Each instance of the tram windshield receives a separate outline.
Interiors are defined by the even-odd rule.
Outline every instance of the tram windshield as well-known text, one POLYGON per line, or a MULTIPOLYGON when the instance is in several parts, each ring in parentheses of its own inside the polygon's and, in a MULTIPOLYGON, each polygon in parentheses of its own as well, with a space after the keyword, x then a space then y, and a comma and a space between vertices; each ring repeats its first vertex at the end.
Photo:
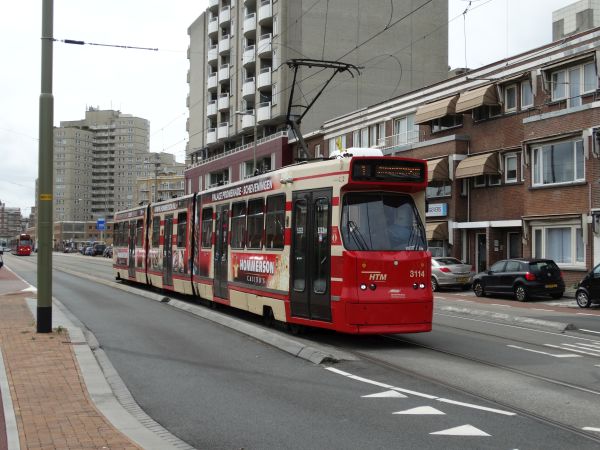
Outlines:
POLYGON ((374 251, 422 250, 427 248, 424 228, 412 198, 408 195, 388 193, 349 193, 344 196, 342 212, 341 231, 345 248, 349 250, 374 251))

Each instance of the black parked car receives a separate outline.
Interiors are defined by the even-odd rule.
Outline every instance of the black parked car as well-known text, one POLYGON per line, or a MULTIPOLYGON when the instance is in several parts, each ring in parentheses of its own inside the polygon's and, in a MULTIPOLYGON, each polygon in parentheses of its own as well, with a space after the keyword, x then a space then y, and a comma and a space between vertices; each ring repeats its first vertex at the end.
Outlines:
POLYGON ((561 271, 553 260, 545 259, 519 259, 498 260, 488 271, 478 273, 473 280, 473 290, 478 297, 493 293, 514 295, 518 301, 524 301, 533 296, 542 296, 547 295, 555 299, 561 298, 565 290, 565 286, 561 271))
POLYGON ((576 300, 579 307, 584 308, 590 307, 592 303, 600 303, 600 265, 598 265, 579 282, 576 294, 576 300))

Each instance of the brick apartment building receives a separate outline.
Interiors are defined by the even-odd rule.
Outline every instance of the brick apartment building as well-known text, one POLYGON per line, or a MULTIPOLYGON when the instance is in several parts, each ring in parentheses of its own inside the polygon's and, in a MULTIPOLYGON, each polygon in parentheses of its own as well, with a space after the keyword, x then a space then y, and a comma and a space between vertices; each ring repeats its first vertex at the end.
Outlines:
POLYGON ((479 270, 484 270, 500 259, 508 257, 545 257, 554 259, 560 266, 568 287, 583 277, 583 273, 600 262, 600 134, 600 107, 598 81, 600 58, 600 28, 596 28, 471 71, 465 71, 447 80, 329 121, 308 139, 309 148, 313 155, 325 155, 339 147, 379 147, 386 154, 428 159, 429 172, 427 233, 430 249, 434 255, 452 255, 471 263, 479 270))

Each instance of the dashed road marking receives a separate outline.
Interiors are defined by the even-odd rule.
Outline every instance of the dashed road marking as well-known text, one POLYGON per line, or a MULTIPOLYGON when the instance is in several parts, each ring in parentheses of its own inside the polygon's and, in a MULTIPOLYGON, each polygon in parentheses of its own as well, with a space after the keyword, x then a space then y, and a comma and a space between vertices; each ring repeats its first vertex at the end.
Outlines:
MULTIPOLYGON (((584 354, 589 356, 593 356, 597 357, 600 356, 598 353, 591 353, 586 351, 575 349, 570 349, 568 350, 577 353, 584 354)), ((555 345, 551 344, 544 344, 545 346, 553 348, 557 348, 559 349, 566 350, 560 346, 555 345)), ((565 344, 563 345, 567 345, 569 344, 565 344)))
POLYGON ((435 408, 428 406, 420 406, 422 407, 417 407, 403 411, 394 412, 393 415, 445 415, 445 413, 435 408))
POLYGON ((553 357, 561 358, 576 357, 581 357, 580 355, 572 354, 553 354, 546 352, 530 349, 514 345, 507 345, 507 347, 526 351, 545 355, 553 357))
POLYGON ((393 390, 389 390, 384 392, 361 396, 364 398, 407 398, 407 396, 399 392, 393 390))
POLYGON ((591 330, 587 329, 581 329, 581 328, 578 330, 591 333, 600 334, 600 331, 591 330))
POLYGON ((592 427, 583 427, 582 430, 589 431, 600 432, 600 428, 592 427))
POLYGON ((503 415, 511 416, 515 416, 517 414, 512 412, 481 406, 468 403, 460 402, 448 399, 442 398, 437 398, 436 400, 441 402, 455 405, 462 406, 469 408, 491 412, 503 415))

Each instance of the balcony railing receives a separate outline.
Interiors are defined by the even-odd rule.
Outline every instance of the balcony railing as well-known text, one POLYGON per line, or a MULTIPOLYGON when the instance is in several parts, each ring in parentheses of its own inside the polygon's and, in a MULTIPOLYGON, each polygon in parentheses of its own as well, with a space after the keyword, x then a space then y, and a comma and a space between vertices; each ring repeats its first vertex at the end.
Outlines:
POLYGON ((262 0, 260 3, 260 7, 258 11, 258 18, 259 24, 263 25, 272 22, 272 7, 271 0, 262 0))
POLYGON ((256 90, 255 87, 255 79, 256 78, 252 77, 244 80, 244 81, 242 89, 242 96, 245 97, 254 96, 256 90))
POLYGON ((218 54, 218 47, 217 45, 209 46, 207 58, 208 62, 212 62, 217 60, 218 54))
POLYGON ((221 10, 219 14, 219 24, 222 25, 230 22, 231 18, 230 6, 224 6, 221 10))
POLYGON ((219 42, 219 53, 222 54, 230 51, 230 42, 231 40, 229 35, 227 35, 222 37, 222 38, 219 42))
POLYGON ((208 0, 208 8, 212 10, 214 8, 218 6, 219 2, 219 0, 208 0))
POLYGON ((217 113, 217 103, 215 100, 211 100, 213 101, 208 102, 207 107, 207 116, 215 116, 217 113))
POLYGON ((242 129, 246 129, 254 127, 255 121, 255 111, 253 108, 252 110, 247 110, 242 116, 241 114, 242 129))
POLYGON ((207 130, 206 143, 208 144, 212 144, 216 143, 217 137, 217 132, 216 128, 210 128, 207 130))
POLYGON ((271 102, 264 102, 257 105, 257 119, 258 123, 272 119, 271 118, 271 102))
POLYGON ((418 142, 419 140, 419 134, 418 130, 413 130, 386 137, 378 140, 376 147, 383 150, 391 148, 398 147, 418 142))
POLYGON ((243 59, 243 65, 245 66, 249 64, 251 64, 255 62, 255 46, 253 45, 249 45, 251 46, 247 46, 244 50, 243 59))
POLYGON ((208 34, 211 35, 212 35, 218 32, 219 24, 219 22, 218 17, 214 17, 209 21, 208 26, 208 34))
POLYGON ((215 73, 208 75, 207 85, 207 89, 211 90, 216 88, 217 86, 217 74, 215 73))
POLYGON ((271 87, 272 83, 271 68, 267 67, 262 69, 261 70, 258 77, 257 88, 259 89, 267 87, 271 87))
POLYGON ((229 109, 229 93, 223 93, 219 96, 218 101, 218 107, 219 111, 223 111, 224 110, 229 109))
POLYGON ((269 33, 267 34, 261 35, 258 41, 257 52, 258 55, 261 56, 268 54, 272 52, 272 47, 271 43, 272 39, 272 35, 273 34, 269 33))
POLYGON ((229 137, 229 123, 227 122, 223 122, 218 124, 217 135, 218 139, 224 139, 229 137))
POLYGON ((221 82, 228 81, 230 77, 230 68, 228 64, 224 64, 219 70, 218 77, 219 82, 221 82))
POLYGON ((252 13, 245 16, 244 21, 243 28, 244 26, 244 34, 246 35, 248 34, 256 31, 256 13, 252 13))

